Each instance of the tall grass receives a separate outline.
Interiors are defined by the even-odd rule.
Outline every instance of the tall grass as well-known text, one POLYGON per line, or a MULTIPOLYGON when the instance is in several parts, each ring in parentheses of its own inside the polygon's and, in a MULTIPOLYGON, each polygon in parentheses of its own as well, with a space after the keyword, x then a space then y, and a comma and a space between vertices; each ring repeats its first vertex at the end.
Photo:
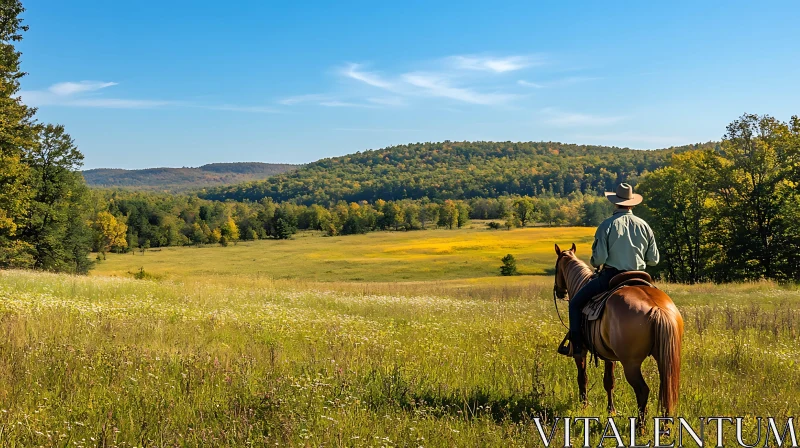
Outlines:
MULTIPOLYGON (((87 278, 13 271, 0 274, 0 443, 10 446, 244 446, 248 445, 425 446, 539 446, 532 416, 606 415, 601 369, 590 369, 590 408, 579 407, 573 362, 554 353, 564 331, 552 310, 549 279, 505 284, 492 282, 383 284, 317 283, 267 280, 160 282, 115 278, 87 278)), ((732 415, 783 417, 798 414, 797 333, 800 322, 800 292, 769 283, 720 287, 664 285, 676 300, 687 323, 679 414, 686 417, 732 415)), ((617 369, 617 410, 624 416, 636 415, 635 398, 617 369)), ((654 392, 657 388, 655 362, 645 362, 645 375, 654 392)), ((655 392, 649 406, 655 411, 655 392)))

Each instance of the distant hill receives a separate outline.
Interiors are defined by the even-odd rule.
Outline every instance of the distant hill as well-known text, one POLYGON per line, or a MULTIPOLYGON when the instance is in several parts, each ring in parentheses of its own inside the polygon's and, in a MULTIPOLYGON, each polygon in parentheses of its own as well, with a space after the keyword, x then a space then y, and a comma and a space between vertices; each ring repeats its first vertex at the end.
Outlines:
POLYGON ((83 175, 88 185, 92 187, 117 188, 136 190, 161 191, 179 192, 245 182, 262 180, 274 175, 284 173, 296 169, 299 165, 262 163, 256 162, 243 162, 241 163, 213 163, 194 168, 155 168, 135 170, 115 169, 94 169, 83 171, 83 175))
POLYGON ((577 191, 592 193, 612 189, 617 182, 627 181, 635 183, 638 176, 663 166, 675 152, 715 146, 714 142, 655 150, 637 150, 625 148, 545 142, 445 142, 439 143, 420 143, 396 146, 320 160, 264 180, 208 189, 202 196, 209 199, 258 200, 267 196, 277 201, 292 201, 304 204, 326 204, 338 201, 366 201, 428 198, 433 199, 466 199, 476 197, 494 197, 511 194, 536 195, 549 193, 564 195, 577 191))

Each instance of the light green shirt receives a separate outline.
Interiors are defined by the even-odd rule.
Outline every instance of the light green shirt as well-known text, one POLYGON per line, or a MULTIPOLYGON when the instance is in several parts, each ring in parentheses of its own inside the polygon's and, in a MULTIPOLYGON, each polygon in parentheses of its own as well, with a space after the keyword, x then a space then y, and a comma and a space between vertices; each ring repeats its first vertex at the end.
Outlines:
POLYGON ((655 266, 659 261, 659 254, 652 229, 645 221, 635 215, 629 210, 616 210, 612 216, 601 223, 596 232, 592 250, 591 264, 596 267, 604 264, 622 270, 643 270, 648 266, 655 266))

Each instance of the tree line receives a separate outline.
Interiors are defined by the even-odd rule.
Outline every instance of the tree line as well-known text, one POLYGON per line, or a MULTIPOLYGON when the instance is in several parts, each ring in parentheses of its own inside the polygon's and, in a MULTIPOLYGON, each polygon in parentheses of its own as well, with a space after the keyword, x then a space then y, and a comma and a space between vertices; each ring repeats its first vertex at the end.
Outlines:
POLYGON ((800 119, 794 115, 787 123, 766 115, 745 114, 730 124, 718 150, 704 149, 673 155, 670 164, 645 176, 638 187, 645 198, 645 213, 658 237, 664 260, 658 267, 659 274, 670 281, 693 283, 703 281, 723 282, 767 278, 781 281, 800 280, 800 140, 800 119))
POLYGON ((193 196, 105 190, 92 190, 91 195, 92 211, 88 219, 94 234, 92 249, 103 255, 108 251, 125 252, 158 247, 212 244, 227 245, 241 240, 286 239, 299 230, 317 230, 328 236, 358 234, 382 230, 405 231, 436 228, 457 229, 467 225, 471 219, 496 220, 493 227, 509 229, 539 223, 550 225, 596 225, 610 213, 610 204, 601 197, 575 193, 565 198, 516 196, 493 198, 478 198, 467 201, 433 201, 429 199, 348 203, 342 201, 327 207, 316 204, 307 206, 290 202, 276 203, 269 197, 257 202, 213 201, 193 196))

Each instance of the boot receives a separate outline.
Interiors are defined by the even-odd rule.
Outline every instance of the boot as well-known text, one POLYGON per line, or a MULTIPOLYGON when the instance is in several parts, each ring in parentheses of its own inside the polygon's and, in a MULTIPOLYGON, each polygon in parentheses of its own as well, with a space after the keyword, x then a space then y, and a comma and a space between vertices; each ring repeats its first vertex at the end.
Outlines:
POLYGON ((562 355, 572 357, 576 356, 581 354, 583 350, 580 344, 573 343, 570 339, 570 334, 568 333, 562 341, 558 348, 557 352, 562 355))

